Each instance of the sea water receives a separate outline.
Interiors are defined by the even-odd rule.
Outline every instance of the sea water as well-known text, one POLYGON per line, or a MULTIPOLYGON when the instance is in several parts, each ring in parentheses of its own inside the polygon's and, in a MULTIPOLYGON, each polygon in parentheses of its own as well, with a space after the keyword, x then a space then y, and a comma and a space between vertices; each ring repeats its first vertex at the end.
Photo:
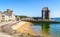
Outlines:
MULTIPOLYGON (((31 27, 33 30, 34 31, 38 34, 46 37, 60 37, 60 24, 56 23, 50 24, 52 23, 49 23, 37 24, 34 23, 31 27)), ((52 20, 55 20, 60 21, 59 17, 58 19, 56 18, 52 20)))

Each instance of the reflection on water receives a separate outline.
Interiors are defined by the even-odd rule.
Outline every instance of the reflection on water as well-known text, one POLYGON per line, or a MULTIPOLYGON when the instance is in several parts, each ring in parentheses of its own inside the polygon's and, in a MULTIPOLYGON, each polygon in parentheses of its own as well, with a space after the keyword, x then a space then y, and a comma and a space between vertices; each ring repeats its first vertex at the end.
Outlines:
POLYGON ((33 30, 34 31, 39 34, 46 37, 60 37, 60 24, 53 24, 47 23, 44 23, 40 24, 35 24, 32 26, 31 27, 33 30))
POLYGON ((50 28, 49 24, 50 25, 51 24, 47 23, 42 23, 41 27, 42 25, 42 32, 41 32, 44 37, 50 37, 50 32, 49 34, 50 28))

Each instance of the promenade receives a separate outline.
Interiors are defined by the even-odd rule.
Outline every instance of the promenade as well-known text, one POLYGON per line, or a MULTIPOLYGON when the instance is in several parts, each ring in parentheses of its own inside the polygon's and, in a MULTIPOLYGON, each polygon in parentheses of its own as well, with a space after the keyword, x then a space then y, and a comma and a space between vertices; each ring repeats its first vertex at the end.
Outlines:
POLYGON ((16 22, 18 21, 12 21, 8 22, 0 22, 0 26, 1 26, 11 23, 11 24, 16 22))

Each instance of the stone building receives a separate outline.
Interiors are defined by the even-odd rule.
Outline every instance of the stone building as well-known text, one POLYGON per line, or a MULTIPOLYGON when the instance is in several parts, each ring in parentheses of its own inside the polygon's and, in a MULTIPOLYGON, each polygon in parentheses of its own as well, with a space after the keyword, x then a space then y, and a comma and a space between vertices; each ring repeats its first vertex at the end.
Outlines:
POLYGON ((50 15, 49 17, 50 14, 50 12, 48 8, 49 7, 44 7, 42 10, 42 19, 45 20, 49 20, 50 19, 50 15))
POLYGON ((20 17, 18 16, 16 16, 16 21, 19 21, 20 19, 20 17))
POLYGON ((0 10, 0 22, 5 21, 15 21, 15 17, 12 10, 8 9, 6 10, 8 11, 1 12, 0 10))

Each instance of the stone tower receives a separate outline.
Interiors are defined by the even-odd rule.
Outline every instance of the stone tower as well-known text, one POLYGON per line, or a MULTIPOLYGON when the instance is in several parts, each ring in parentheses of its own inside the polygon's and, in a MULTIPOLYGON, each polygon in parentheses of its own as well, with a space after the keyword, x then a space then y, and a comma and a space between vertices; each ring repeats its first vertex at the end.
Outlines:
POLYGON ((42 10, 42 20, 49 20, 50 16, 49 18, 50 13, 48 12, 50 12, 48 8, 49 7, 44 7, 42 10))

